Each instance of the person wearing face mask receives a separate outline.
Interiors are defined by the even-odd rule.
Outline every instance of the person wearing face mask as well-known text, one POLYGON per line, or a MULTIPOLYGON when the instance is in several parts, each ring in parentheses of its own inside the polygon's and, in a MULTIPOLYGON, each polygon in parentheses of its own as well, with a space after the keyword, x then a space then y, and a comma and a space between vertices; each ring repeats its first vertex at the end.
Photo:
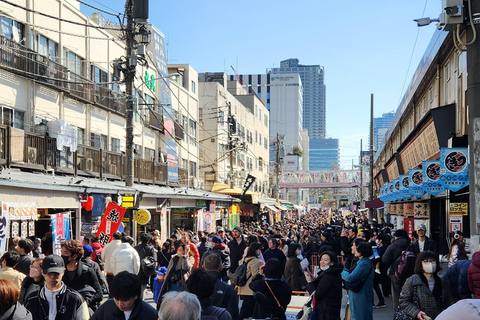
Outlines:
POLYGON ((322 320, 326 319, 333 320, 339 320, 342 300, 342 284, 341 273, 344 266, 339 262, 335 253, 331 251, 324 251, 320 257, 320 270, 316 279, 312 283, 315 288, 315 301, 316 299, 315 312, 316 320, 322 320))
POLYGON ((22 282, 20 295, 18 301, 23 304, 26 297, 33 292, 41 289, 44 285, 45 280, 42 274, 42 266, 43 258, 36 258, 30 267, 29 277, 28 275, 22 282))
POLYGON ((399 303, 399 308, 407 315, 415 319, 421 320, 434 319, 445 309, 449 307, 454 301, 447 283, 437 275, 440 270, 440 266, 437 254, 431 251, 423 251, 417 257, 415 265, 415 274, 407 279, 400 294, 399 303))
POLYGON ((300 245, 297 243, 293 243, 289 245, 286 266, 285 264, 284 277, 285 281, 289 284, 293 291, 306 291, 307 281, 304 272, 301 266, 300 262, 303 258, 301 254, 300 245))
POLYGON ((257 242, 252 242, 249 246, 247 252, 246 257, 241 259, 239 263, 241 266, 245 261, 247 267, 246 275, 248 280, 244 286, 237 286, 237 292, 241 300, 243 300, 242 306, 239 315, 238 319, 241 320, 247 318, 252 317, 255 305, 254 294, 249 286, 253 279, 260 271, 260 264, 259 257, 261 253, 261 244, 257 242))
POLYGON ((202 256, 200 265, 203 265, 206 257, 210 254, 213 253, 217 254, 221 259, 222 265, 223 268, 221 272, 222 280, 226 282, 228 281, 228 271, 230 267, 230 253, 229 249, 227 245, 223 243, 222 238, 215 234, 206 244, 207 250, 202 256))

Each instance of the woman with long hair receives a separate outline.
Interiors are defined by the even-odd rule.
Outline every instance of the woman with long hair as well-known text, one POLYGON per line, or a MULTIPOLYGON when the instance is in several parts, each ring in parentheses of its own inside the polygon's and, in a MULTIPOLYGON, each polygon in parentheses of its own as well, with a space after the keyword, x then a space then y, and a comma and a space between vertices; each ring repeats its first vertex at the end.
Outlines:
POLYGON ((32 320, 32 315, 23 305, 18 302, 20 291, 18 287, 12 282, 8 280, 4 279, 0 279, 0 319, 19 320, 32 320))
POLYGON ((448 267, 450 267, 456 262, 459 260, 467 260, 468 258, 465 248, 465 245, 463 241, 463 233, 459 231, 458 231, 454 233, 451 244, 448 256, 448 267))
POLYGON ((316 304, 315 307, 315 312, 316 320, 340 320, 340 315, 342 296, 342 283, 341 274, 343 266, 339 262, 335 253, 331 251, 324 251, 320 257, 320 271, 317 277, 312 283, 316 286, 315 295, 316 304))
POLYGON ((445 281, 437 275, 440 270, 440 266, 437 254, 431 251, 423 251, 417 257, 415 265, 415 274, 408 278, 405 283, 400 294, 399 303, 399 309, 412 318, 421 320, 426 319, 426 316, 435 319, 439 313, 450 306, 454 302, 449 288, 445 281))
POLYGON ((299 243, 291 243, 289 246, 286 265, 285 264, 284 277, 285 281, 289 284, 293 291, 306 291, 307 281, 305 275, 300 263, 301 251, 299 243))
POLYGON ((243 302, 239 315, 238 319, 242 320, 246 318, 252 317, 255 305, 254 294, 249 286, 253 279, 260 271, 260 264, 259 257, 261 254, 261 244, 258 242, 252 242, 248 247, 246 256, 239 261, 239 265, 246 263, 247 268, 246 269, 247 283, 243 286, 238 286, 237 291, 238 295, 243 302))

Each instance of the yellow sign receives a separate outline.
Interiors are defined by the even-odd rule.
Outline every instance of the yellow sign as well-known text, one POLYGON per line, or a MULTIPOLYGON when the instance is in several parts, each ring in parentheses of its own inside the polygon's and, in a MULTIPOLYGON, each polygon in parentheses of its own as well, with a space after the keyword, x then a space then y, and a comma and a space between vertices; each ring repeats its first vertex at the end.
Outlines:
POLYGON ((151 221, 151 215, 149 211, 147 210, 138 210, 135 215, 135 219, 139 225, 144 225, 151 221))
POLYGON ((468 203, 450 203, 449 206, 449 211, 450 215, 468 215, 468 203))
POLYGON ((122 220, 123 223, 129 223, 130 222, 130 218, 127 217, 126 219, 125 216, 122 220))
POLYGON ((122 202, 121 206, 125 208, 130 208, 134 207, 134 196, 130 194, 126 194, 122 196, 122 202))

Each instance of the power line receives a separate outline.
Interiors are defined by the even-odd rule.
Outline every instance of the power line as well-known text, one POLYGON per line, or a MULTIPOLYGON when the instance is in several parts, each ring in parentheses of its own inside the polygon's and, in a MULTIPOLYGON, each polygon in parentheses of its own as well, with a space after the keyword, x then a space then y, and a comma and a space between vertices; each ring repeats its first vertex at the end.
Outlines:
POLYGON ((90 4, 80 0, 78 0, 76 1, 82 4, 92 8, 99 11, 116 17, 119 17, 123 14, 119 13, 117 14, 101 9, 90 4))

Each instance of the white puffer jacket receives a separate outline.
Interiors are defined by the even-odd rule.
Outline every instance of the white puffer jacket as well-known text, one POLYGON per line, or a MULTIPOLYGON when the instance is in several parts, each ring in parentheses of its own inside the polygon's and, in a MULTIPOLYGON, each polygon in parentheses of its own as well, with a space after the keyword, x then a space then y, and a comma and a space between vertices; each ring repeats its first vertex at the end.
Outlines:
POLYGON ((140 269, 140 259, 138 254, 136 250, 128 243, 122 243, 113 253, 111 258, 110 265, 113 274, 115 275, 122 271, 127 271, 133 274, 138 274, 140 269))

